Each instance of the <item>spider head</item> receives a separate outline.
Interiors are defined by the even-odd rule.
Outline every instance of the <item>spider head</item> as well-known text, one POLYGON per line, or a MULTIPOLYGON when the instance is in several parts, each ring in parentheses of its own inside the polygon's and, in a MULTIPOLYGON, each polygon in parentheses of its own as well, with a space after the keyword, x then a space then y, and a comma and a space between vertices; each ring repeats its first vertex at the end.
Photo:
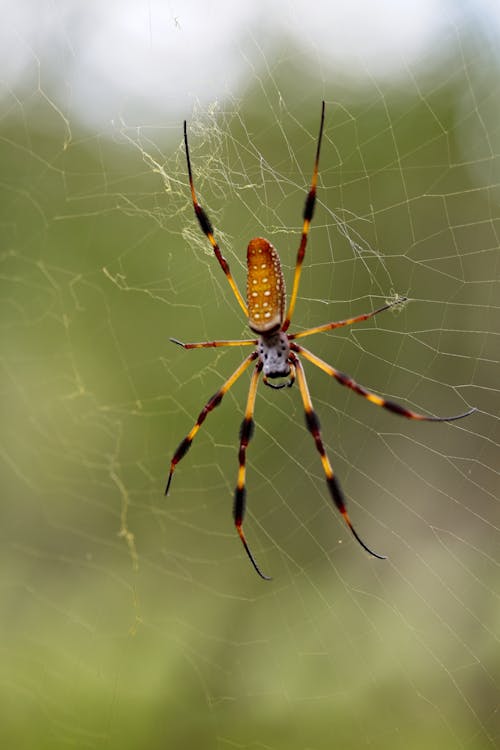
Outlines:
POLYGON ((287 335, 280 331, 259 337, 257 348, 259 357, 263 365, 263 374, 266 379, 282 378, 287 377, 290 373, 289 357, 290 351, 289 343, 287 335))

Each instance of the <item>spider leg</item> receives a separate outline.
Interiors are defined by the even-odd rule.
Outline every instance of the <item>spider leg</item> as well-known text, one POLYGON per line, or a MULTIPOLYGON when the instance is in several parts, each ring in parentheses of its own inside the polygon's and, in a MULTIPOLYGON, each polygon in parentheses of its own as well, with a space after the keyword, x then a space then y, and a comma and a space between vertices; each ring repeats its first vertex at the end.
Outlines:
POLYGON ((179 445, 172 458, 171 462, 169 475, 164 495, 168 494, 174 471, 179 461, 184 457, 191 446, 193 440, 208 414, 217 406, 219 405, 223 397, 247 368, 258 356, 257 352, 252 352, 237 368, 216 393, 211 397, 203 408, 191 430, 179 445))
POLYGON ((410 410, 395 402, 383 398, 367 390, 361 385, 357 383, 348 375, 337 370, 328 364, 308 350, 291 342, 290 347, 324 372, 334 378, 342 385, 346 386, 372 403, 398 415, 414 420, 436 422, 449 422, 463 418, 475 412, 476 408, 474 407, 464 413, 447 417, 427 416, 410 410))
POLYGON ((304 406, 306 422, 307 427, 314 439, 316 447, 320 455, 321 461, 332 500, 344 519, 351 532, 360 545, 370 554, 379 559, 386 559, 385 556, 379 554, 370 549, 363 541, 358 534, 353 525, 347 512, 343 493, 339 483, 334 474, 322 440, 319 420, 314 410, 302 364, 299 359, 292 353, 290 358, 296 368, 298 384, 304 406))
POLYGON ((288 334, 289 340, 294 340, 300 338, 346 326, 365 321, 371 318, 379 313, 387 310, 408 300, 406 297, 402 297, 369 313, 364 314, 351 318, 322 325, 305 330, 298 333, 288 334))
POLYGON ((246 552, 254 568, 260 577, 266 580, 271 580, 268 576, 263 573, 259 567, 250 549, 245 537, 242 526, 245 512, 246 498, 246 450, 253 434, 254 428, 254 420, 253 418, 258 380, 262 370, 262 362, 259 362, 255 367, 250 384, 244 418, 241 424, 240 433, 239 456, 238 455, 239 465, 237 483, 234 498, 234 507, 233 512, 235 525, 246 552))
POLYGON ((207 214, 198 201, 194 187, 187 135, 187 124, 184 120, 184 138, 191 195, 194 210, 200 226, 203 232, 209 241, 213 249, 215 255, 225 275, 238 302, 246 317, 248 317, 248 312, 247 307, 239 290, 233 278, 227 261, 221 253, 219 246, 214 237, 212 225, 207 214))
POLYGON ((310 226, 314 213, 320 153, 324 124, 325 112, 325 103, 323 100, 322 104, 320 124, 316 153, 310 189, 306 198, 303 213, 303 226, 300 244, 298 250, 290 302, 286 318, 282 326, 284 333, 289 327, 296 303, 303 261, 305 253, 310 226))
POLYGON ((213 348, 229 346, 241 346, 254 345, 258 344, 257 339, 245 340, 228 340, 210 341, 190 343, 184 343, 174 338, 170 338, 171 342, 176 344, 184 349, 209 348, 213 348))

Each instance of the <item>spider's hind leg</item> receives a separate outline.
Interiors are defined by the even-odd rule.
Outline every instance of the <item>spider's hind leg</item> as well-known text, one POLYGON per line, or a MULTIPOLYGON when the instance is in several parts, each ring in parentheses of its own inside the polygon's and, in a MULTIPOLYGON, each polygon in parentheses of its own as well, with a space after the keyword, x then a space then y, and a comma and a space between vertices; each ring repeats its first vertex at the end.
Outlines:
POLYGON ((201 229, 209 241, 216 257, 225 275, 238 302, 246 317, 248 317, 248 311, 247 306, 238 288, 230 270, 229 264, 222 254, 218 244, 214 236, 214 231, 210 220, 206 212, 198 201, 194 185, 188 142, 187 131, 187 124, 184 120, 184 139, 190 189, 193 206, 195 214, 201 229))

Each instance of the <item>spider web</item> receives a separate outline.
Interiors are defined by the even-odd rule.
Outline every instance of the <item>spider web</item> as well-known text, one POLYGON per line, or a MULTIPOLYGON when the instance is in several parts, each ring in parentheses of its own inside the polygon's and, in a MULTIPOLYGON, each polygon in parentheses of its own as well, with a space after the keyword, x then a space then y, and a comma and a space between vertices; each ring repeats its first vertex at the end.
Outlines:
MULTIPOLYGON (((396 61, 366 47, 364 59, 341 41, 333 54, 321 42, 323 28, 303 26, 300 38, 277 44, 248 31, 238 44, 238 67, 226 92, 200 77, 206 51, 197 52, 191 14, 168 7, 168 34, 178 34, 185 64, 187 41, 197 64, 191 97, 175 105, 176 82, 167 83, 171 109, 151 102, 134 79, 116 107, 102 94, 101 111, 82 107, 76 72, 85 52, 69 43, 71 24, 61 10, 45 8, 54 38, 67 40, 58 65, 72 98, 61 94, 46 54, 30 42, 20 5, 10 27, 29 51, 23 65, 13 52, 4 68, 2 133, 2 350, 4 407, 2 449, 2 744, 6 747, 344 748, 493 748, 499 744, 499 664, 499 255, 498 40, 480 12, 441 22, 436 54, 425 59, 410 48, 396 61), (317 452, 305 426, 298 389, 258 390, 255 434, 248 451, 248 511, 245 530, 257 560, 274 581, 266 584, 255 576, 232 527, 231 504, 236 477, 238 432, 250 379, 245 374, 208 418, 175 474, 169 499, 162 496, 170 458, 203 406, 249 350, 183 351, 167 341, 249 337, 245 320, 192 212, 180 128, 186 111, 196 188, 240 288, 245 288, 245 247, 251 237, 266 236, 278 249, 290 289, 323 98, 327 112, 316 209, 291 331, 369 311, 403 295, 410 301, 363 324, 307 339, 312 351, 377 393, 425 413, 451 416, 475 405, 478 413, 450 425, 408 422, 373 406, 304 363, 327 451, 348 499, 350 514, 362 538, 388 560, 372 560, 359 549, 330 504, 317 452)), ((161 49, 157 6, 143 6, 151 51, 161 49)), ((290 3, 287 30, 302 6, 290 3)), ((236 20, 228 13, 220 43, 236 20)))

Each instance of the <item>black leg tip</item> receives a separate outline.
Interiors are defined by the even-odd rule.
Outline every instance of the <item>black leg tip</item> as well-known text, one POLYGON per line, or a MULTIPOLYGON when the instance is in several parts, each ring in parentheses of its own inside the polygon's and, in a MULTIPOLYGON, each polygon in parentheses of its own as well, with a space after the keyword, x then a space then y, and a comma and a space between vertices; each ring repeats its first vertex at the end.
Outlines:
POLYGON ((173 473, 171 472, 169 475, 166 486, 164 494, 166 496, 168 496, 169 492, 170 485, 172 480, 173 473))

